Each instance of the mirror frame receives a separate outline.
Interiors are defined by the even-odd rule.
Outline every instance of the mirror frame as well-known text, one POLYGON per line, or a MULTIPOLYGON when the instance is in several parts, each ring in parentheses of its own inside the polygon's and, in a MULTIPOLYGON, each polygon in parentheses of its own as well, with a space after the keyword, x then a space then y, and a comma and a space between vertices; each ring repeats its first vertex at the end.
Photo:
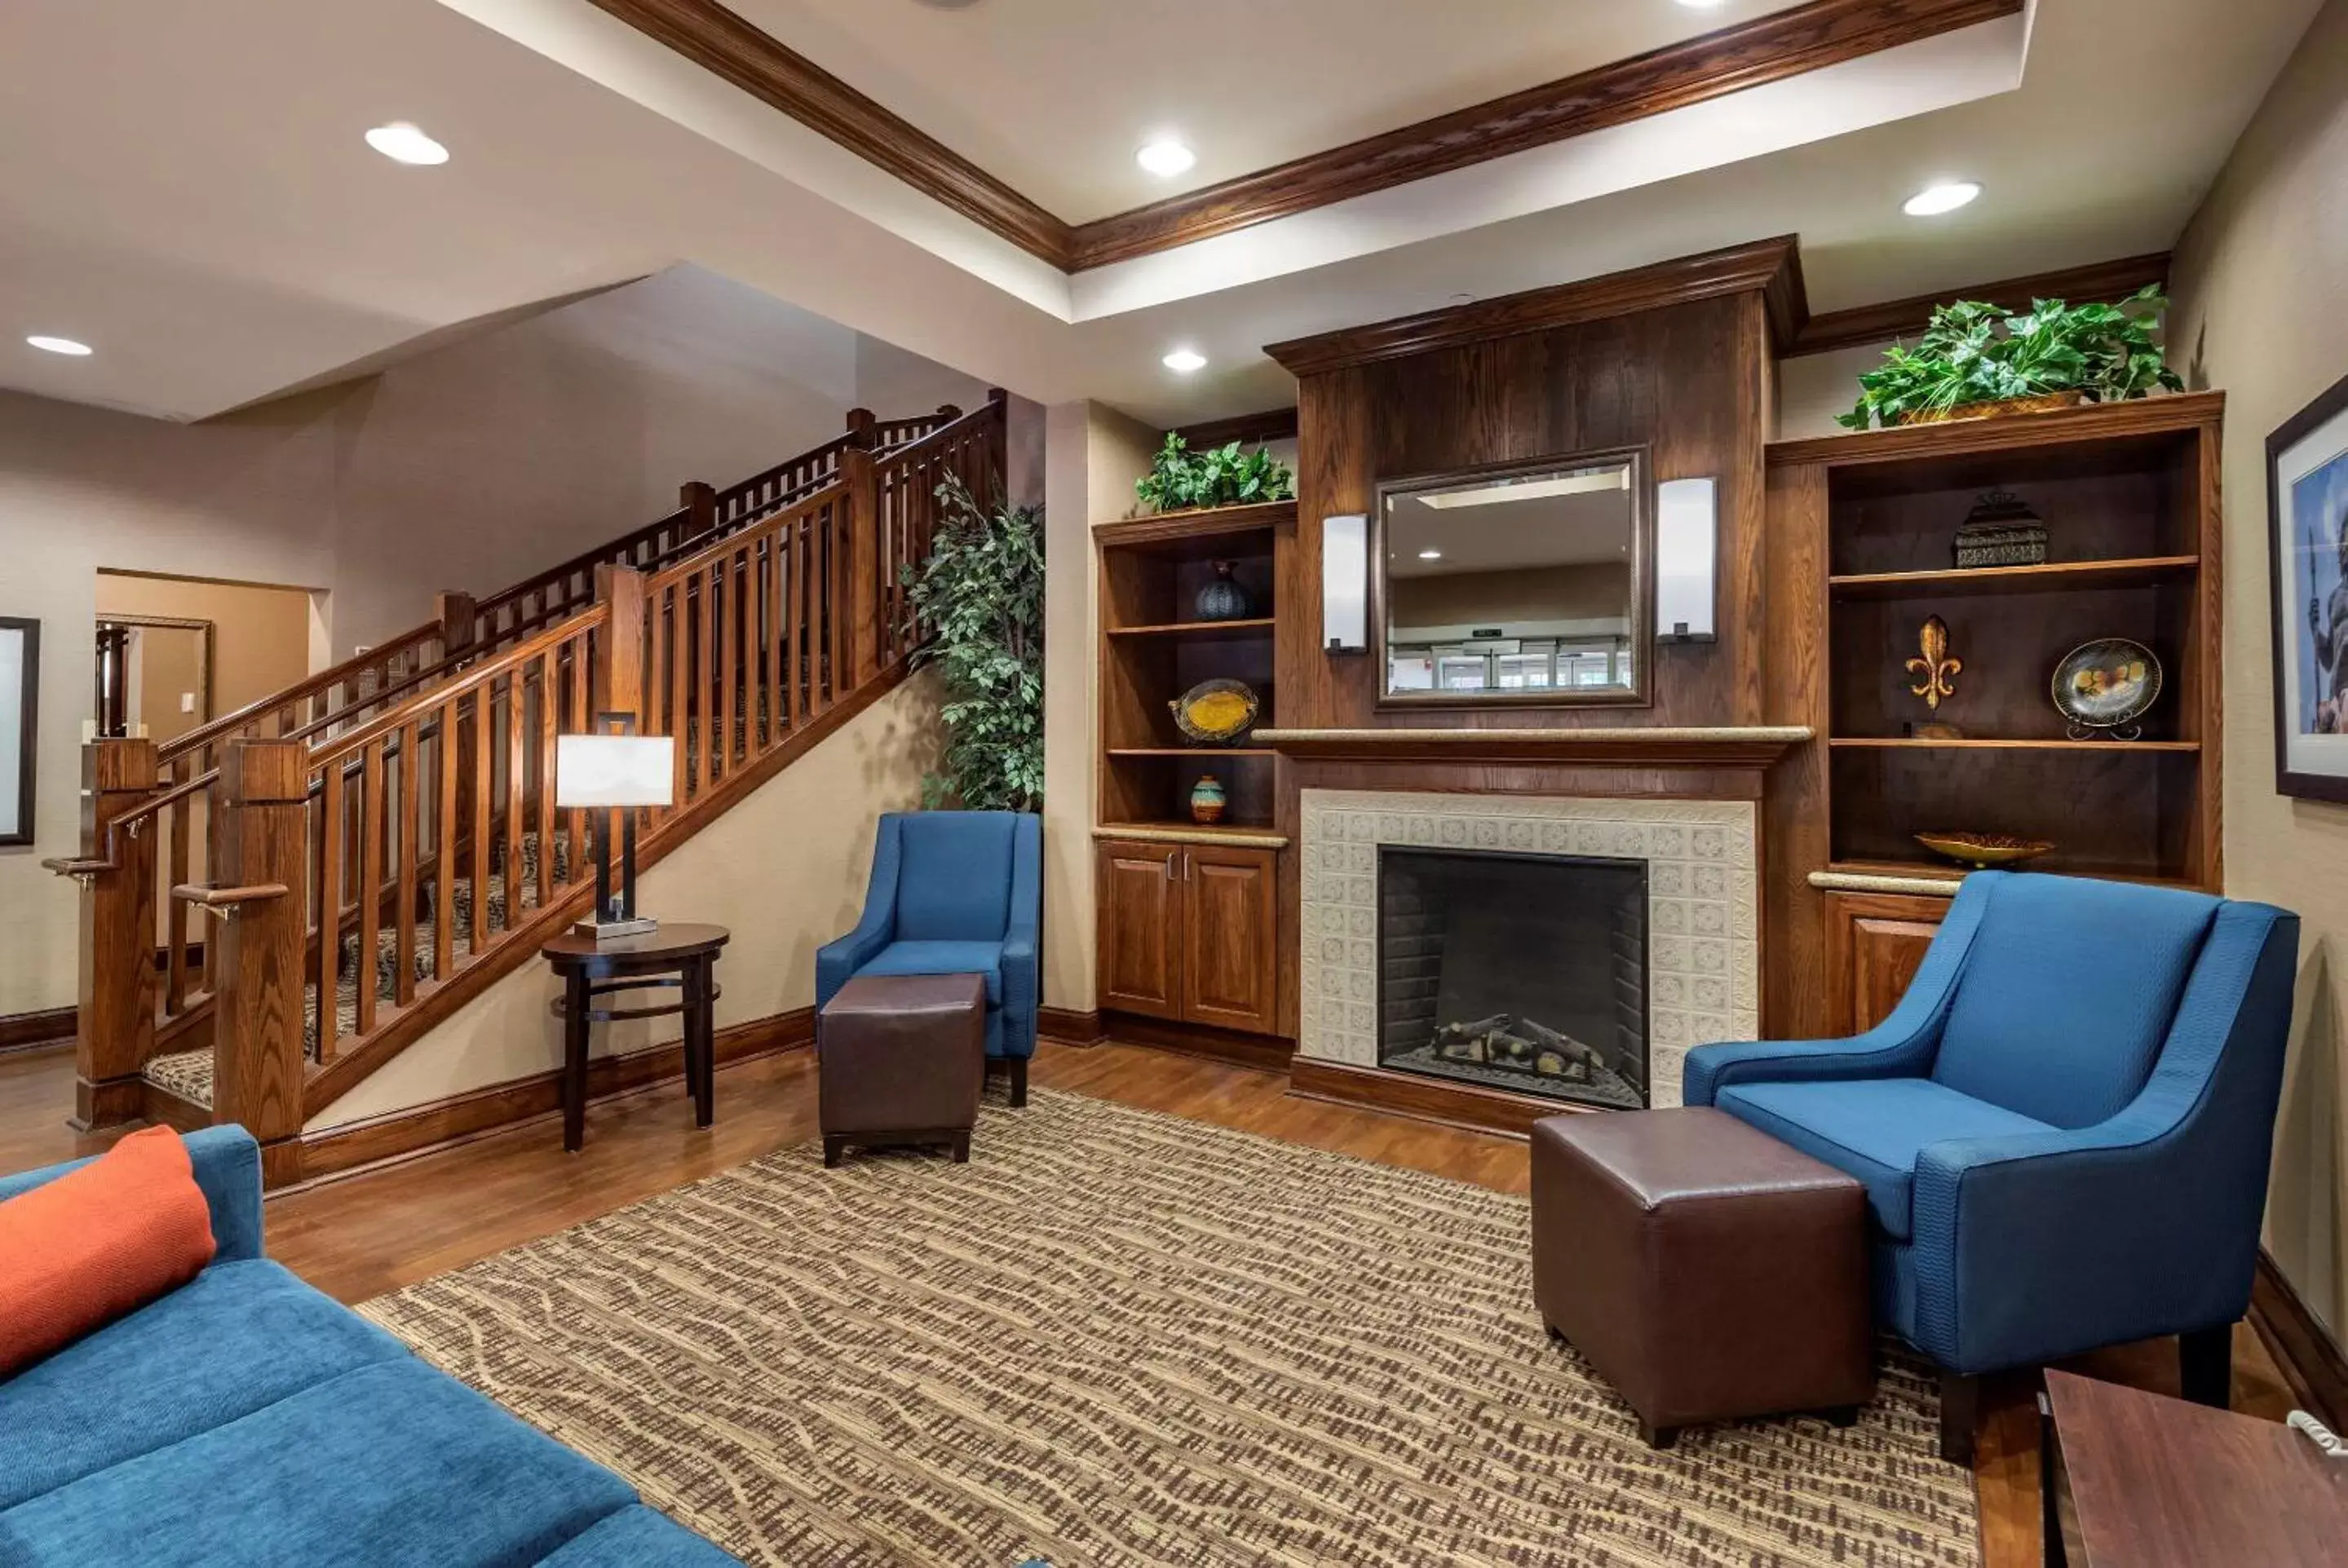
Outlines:
POLYGON ((1653 493, 1649 448, 1641 446, 1584 450, 1381 481, 1376 487, 1369 533, 1370 569, 1370 653, 1374 662, 1374 692, 1376 708, 1421 710, 1624 708, 1653 706, 1653 493), (1520 693, 1395 692, 1389 690, 1388 627, 1385 534, 1390 497, 1457 487, 1476 481, 1539 476, 1620 464, 1631 470, 1631 645, 1633 651, 1633 681, 1630 688, 1594 690, 1573 695, 1557 687, 1520 693))

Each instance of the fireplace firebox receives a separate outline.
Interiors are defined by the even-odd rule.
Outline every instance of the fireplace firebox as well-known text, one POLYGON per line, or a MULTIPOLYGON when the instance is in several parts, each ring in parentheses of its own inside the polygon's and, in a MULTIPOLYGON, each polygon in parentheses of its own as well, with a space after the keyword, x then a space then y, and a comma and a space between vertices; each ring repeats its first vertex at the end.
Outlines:
POLYGON ((1383 1066, 1579 1103, 1632 1110, 1648 1104, 1647 970, 1647 866, 1644 860, 1381 845, 1377 860, 1379 1058, 1383 1066))

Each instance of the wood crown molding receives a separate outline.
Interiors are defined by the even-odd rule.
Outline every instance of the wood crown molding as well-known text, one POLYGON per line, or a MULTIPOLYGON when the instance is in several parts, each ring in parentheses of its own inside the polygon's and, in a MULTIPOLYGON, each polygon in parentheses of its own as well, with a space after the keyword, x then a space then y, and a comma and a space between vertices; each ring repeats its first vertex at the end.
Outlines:
POLYGON ((2115 302, 2150 284, 2167 285, 2171 267, 2171 253, 2163 251, 1810 316, 1801 322, 1782 351, 1783 357, 1796 357, 1877 343, 1921 333, 1937 306, 1957 301, 1981 301, 2020 312, 2036 299, 2059 299, 2073 304, 2115 302))
POLYGON ((601 9, 1041 260, 1072 272, 1131 260, 1722 97, 2021 13, 2024 0, 1818 0, 1146 206, 1072 225, 714 0, 591 0, 601 9))
POLYGON ((1784 236, 1597 277, 1267 345, 1265 354, 1299 377, 1507 336, 1544 331, 1740 292, 1759 292, 1770 301, 1773 319, 1783 311, 1788 323, 1798 302, 1798 241, 1784 236))

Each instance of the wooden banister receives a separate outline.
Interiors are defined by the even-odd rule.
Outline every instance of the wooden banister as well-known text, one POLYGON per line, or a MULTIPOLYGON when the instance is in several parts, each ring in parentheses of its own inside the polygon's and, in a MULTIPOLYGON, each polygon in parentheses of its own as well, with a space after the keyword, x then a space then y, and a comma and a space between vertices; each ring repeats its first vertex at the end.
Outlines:
POLYGON ((336 688, 357 684, 369 675, 381 673, 429 646, 437 648, 443 627, 438 620, 404 632, 357 655, 313 674, 289 687, 174 738, 162 748, 158 760, 164 763, 201 752, 255 728, 274 716, 293 714, 315 699, 331 694, 336 688))

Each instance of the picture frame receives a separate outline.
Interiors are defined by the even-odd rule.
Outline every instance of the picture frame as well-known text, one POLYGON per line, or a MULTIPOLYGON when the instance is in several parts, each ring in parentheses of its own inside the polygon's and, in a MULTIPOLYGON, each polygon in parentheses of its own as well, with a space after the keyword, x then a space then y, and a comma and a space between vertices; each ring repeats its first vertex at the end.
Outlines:
POLYGON ((39 670, 39 620, 0 616, 0 846, 29 845, 35 842, 39 670))
POLYGON ((2284 795, 2348 804, 2348 378, 2343 378, 2271 435, 2267 441, 2276 790, 2284 795))

